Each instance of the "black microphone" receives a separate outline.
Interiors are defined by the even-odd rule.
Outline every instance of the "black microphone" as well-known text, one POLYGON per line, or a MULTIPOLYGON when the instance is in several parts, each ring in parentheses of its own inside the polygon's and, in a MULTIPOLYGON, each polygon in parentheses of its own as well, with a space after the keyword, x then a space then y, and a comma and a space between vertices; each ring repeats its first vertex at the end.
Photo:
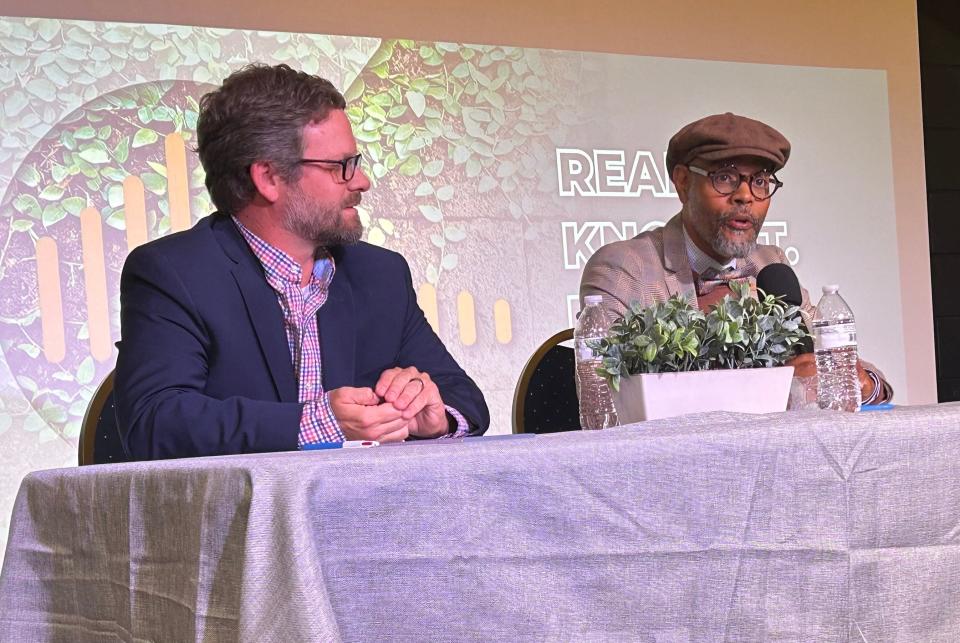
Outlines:
MULTIPOLYGON (((765 293, 780 297, 789 305, 801 306, 802 300, 802 292, 797 276, 789 265, 778 263, 773 263, 761 269, 756 278, 757 288, 762 289, 765 293)), ((806 336, 797 346, 797 354, 810 353, 814 352, 812 337, 806 336)), ((801 320, 801 327, 804 331, 808 331, 805 325, 801 320)))

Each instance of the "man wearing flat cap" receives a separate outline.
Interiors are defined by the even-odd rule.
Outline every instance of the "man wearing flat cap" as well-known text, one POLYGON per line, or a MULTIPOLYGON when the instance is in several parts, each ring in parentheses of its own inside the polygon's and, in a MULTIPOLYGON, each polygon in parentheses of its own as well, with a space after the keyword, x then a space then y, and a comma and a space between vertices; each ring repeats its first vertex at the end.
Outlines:
MULTIPOLYGON (((684 127, 669 140, 666 166, 683 207, 663 228, 644 232, 630 240, 612 243, 600 248, 587 263, 581 280, 580 297, 599 293, 611 319, 621 316, 633 301, 645 307, 678 294, 704 310, 730 292, 730 281, 747 281, 755 291, 757 273, 768 264, 789 262, 778 246, 756 244, 774 193, 783 185, 775 174, 785 166, 790 154, 790 143, 780 132, 762 122, 730 113, 707 116, 684 127)), ((892 397, 892 389, 873 366, 858 364, 863 404, 885 401, 892 397)), ((793 358, 797 375, 815 375, 814 357, 809 354, 793 358)), ((802 308, 808 317, 815 312, 806 289, 802 289, 802 308)))

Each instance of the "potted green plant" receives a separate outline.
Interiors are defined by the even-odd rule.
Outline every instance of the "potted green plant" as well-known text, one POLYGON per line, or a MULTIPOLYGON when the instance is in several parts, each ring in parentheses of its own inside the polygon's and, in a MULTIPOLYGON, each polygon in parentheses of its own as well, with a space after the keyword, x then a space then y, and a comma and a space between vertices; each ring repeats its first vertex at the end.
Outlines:
POLYGON ((731 293, 704 313, 678 295, 645 308, 636 303, 612 323, 608 336, 593 347, 604 358, 598 372, 609 381, 621 424, 702 411, 723 410, 759 413, 785 410, 794 367, 784 365, 795 353, 806 332, 803 327, 799 307, 786 304, 783 299, 760 292, 754 298, 747 283, 730 283, 731 293))

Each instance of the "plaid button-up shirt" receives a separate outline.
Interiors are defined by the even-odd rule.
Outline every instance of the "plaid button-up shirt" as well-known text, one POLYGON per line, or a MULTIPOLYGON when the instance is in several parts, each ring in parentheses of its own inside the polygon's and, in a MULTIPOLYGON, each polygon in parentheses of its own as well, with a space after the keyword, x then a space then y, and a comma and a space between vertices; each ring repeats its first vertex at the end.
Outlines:
POLYGON ((324 251, 315 258, 313 272, 307 285, 301 288, 302 271, 299 264, 288 255, 260 239, 234 217, 234 221, 253 252, 263 266, 268 284, 276 291, 283 313, 285 331, 298 384, 298 399, 304 404, 297 447, 315 443, 344 441, 344 435, 330 405, 328 393, 324 392, 322 384, 322 361, 316 315, 321 306, 326 302, 335 269, 334 260, 324 251))
MULTIPOLYGON (((297 447, 324 442, 343 442, 345 438, 329 402, 329 393, 322 389, 322 362, 317 323, 317 312, 327 299, 331 282, 335 273, 335 264, 333 259, 323 248, 315 259, 313 273, 306 287, 300 287, 302 275, 301 267, 293 258, 258 237, 233 216, 234 222, 264 269, 267 282, 276 292, 283 314, 285 331, 298 384, 298 400, 304 404, 297 447)), ((458 437, 466 434, 469 428, 468 421, 456 410, 447 405, 446 409, 456 421, 456 430, 442 437, 458 437)))

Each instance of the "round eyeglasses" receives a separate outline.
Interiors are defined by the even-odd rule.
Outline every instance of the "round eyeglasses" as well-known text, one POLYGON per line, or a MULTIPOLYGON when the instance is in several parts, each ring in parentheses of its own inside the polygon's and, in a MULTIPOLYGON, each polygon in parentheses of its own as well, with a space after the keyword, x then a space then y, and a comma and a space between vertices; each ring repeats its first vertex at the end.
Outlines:
POLYGON ((768 171, 760 171, 748 176, 741 174, 733 167, 727 167, 712 171, 708 171, 692 165, 687 165, 690 171, 710 179, 713 187, 719 194, 727 196, 737 192, 742 182, 746 181, 752 195, 758 200, 765 200, 770 198, 783 184, 774 174, 768 171))
POLYGON ((341 176, 343 182, 349 182, 354 176, 362 161, 363 155, 358 153, 354 156, 340 160, 312 159, 306 158, 298 160, 300 164, 334 164, 341 166, 341 176))

